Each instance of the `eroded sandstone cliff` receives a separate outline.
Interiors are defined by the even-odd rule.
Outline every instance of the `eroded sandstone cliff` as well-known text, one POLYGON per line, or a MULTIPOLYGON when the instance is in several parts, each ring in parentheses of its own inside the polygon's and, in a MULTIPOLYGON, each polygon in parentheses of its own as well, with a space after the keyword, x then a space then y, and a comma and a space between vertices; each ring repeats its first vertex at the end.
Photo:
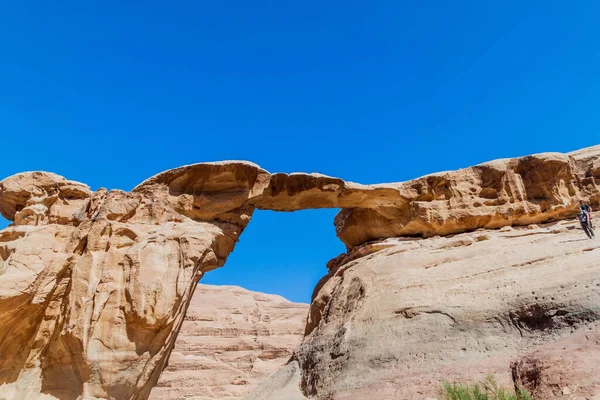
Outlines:
MULTIPOLYGON (((199 278, 206 272, 223 265, 256 208, 289 211, 307 208, 342 207, 335 222, 338 235, 350 251, 329 264, 332 272, 317 288, 307 327, 308 336, 297 355, 305 393, 322 397, 345 390, 343 379, 331 386, 309 373, 329 366, 333 372, 346 368, 344 346, 349 331, 344 326, 352 321, 366 292, 362 281, 348 278, 349 266, 370 260, 369 254, 390 246, 381 240, 403 236, 422 237, 454 234, 478 229, 546 222, 574 216, 577 199, 586 199, 596 207, 600 200, 600 146, 568 154, 550 153, 508 160, 500 160, 453 172, 436 174, 403 183, 365 186, 317 174, 271 174, 252 163, 236 161, 190 165, 161 173, 138 185, 132 192, 100 190, 93 192, 85 185, 49 173, 39 172, 18 174, 0 181, 0 213, 15 223, 0 232, 0 395, 14 399, 61 398, 146 399, 167 362, 199 278), (341 313, 335 318, 326 317, 336 309, 341 313), (338 343, 331 349, 323 341, 338 343), (335 284, 342 276, 345 285, 335 284), (322 355, 329 350, 331 361, 322 355)), ((404 319, 417 321, 412 312, 450 322, 457 317, 446 311, 438 312, 438 304, 428 298, 429 292, 418 292, 398 301, 398 307, 410 307, 404 319)), ((417 289, 429 277, 402 269, 398 274, 417 289)), ((425 268, 430 273, 459 274, 454 267, 445 272, 443 268, 425 268)), ((383 286, 380 291, 384 297, 399 289, 383 286)), ((451 292, 439 297, 445 305, 456 293, 451 292)), ((421 244, 399 241, 401 246, 415 246, 416 255, 421 244)), ((495 248, 480 248, 489 260, 495 248)), ((354 380, 368 386, 370 380, 356 375, 354 380)), ((537 275, 522 276, 535 283, 537 275)), ((380 340, 381 348, 394 345, 380 340)), ((473 316, 489 315, 480 309, 473 316)), ((375 279, 379 272, 366 270, 375 279)), ((414 335, 410 329, 401 337, 414 335)), ((387 365, 384 358, 375 364, 387 365)), ((427 254, 438 251, 430 247, 427 254)))
POLYGON ((443 380, 466 382, 482 380, 491 372, 507 387, 513 386, 513 372, 517 382, 532 390, 538 400, 588 398, 600 395, 599 365, 600 353, 600 243, 588 239, 573 219, 537 226, 480 231, 446 237, 383 240, 376 251, 350 261, 330 264, 330 271, 317 288, 310 310, 307 334, 289 365, 261 385, 247 400, 297 399, 418 399, 435 398, 443 380))
POLYGON ((213 286, 200 284, 191 301, 169 361, 169 365, 160 378, 157 385, 152 391, 149 399, 162 400, 182 400, 237 399, 248 393, 287 362, 302 339, 308 308, 308 304, 292 303, 279 296, 253 292, 235 286, 213 286))
MULTIPOLYGON (((91 191, 84 185, 48 173, 24 173, 5 179, 0 184, 0 209, 5 217, 14 220, 14 224, 0 232, 0 277, 0 396, 16 399, 56 398, 60 399, 93 398, 122 399, 145 399, 156 383, 169 356, 198 280, 205 272, 223 265, 247 221, 244 209, 237 210, 231 221, 196 221, 181 214, 170 202, 167 194, 158 190, 153 192, 91 191)), ((217 176, 224 180, 223 189, 229 184, 227 170, 217 176)))

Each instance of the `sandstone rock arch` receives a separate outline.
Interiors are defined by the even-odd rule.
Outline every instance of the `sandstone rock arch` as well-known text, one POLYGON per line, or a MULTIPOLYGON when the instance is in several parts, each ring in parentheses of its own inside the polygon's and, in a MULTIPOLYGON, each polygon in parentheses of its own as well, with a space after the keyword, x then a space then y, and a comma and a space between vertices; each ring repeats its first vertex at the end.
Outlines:
POLYGON ((498 160, 457 171, 434 174, 406 182, 376 185, 362 185, 318 174, 271 174, 253 163, 238 161, 196 164, 165 171, 141 183, 130 192, 103 189, 93 192, 86 185, 46 172, 21 173, 0 181, 0 213, 14 223, 0 233, 0 394, 10 398, 35 399, 44 397, 63 400, 85 398, 146 399, 167 361, 197 282, 205 273, 224 264, 256 209, 291 211, 310 208, 343 208, 335 219, 337 234, 350 251, 336 260, 337 264, 366 253, 376 240, 400 236, 432 236, 520 224, 529 224, 567 217, 575 212, 577 199, 584 198, 596 205, 600 202, 600 145, 568 154, 549 153, 513 159, 498 160))

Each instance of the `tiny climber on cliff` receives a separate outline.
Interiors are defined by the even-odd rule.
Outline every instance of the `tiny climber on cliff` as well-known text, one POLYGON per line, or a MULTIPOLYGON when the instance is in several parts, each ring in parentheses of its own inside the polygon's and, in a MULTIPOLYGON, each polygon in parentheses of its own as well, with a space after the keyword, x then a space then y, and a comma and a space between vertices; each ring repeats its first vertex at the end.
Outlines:
POLYGON ((591 217, 592 208, 586 203, 582 200, 579 201, 580 205, 578 207, 579 211, 583 212, 587 214, 590 227, 593 228, 593 225, 591 217))

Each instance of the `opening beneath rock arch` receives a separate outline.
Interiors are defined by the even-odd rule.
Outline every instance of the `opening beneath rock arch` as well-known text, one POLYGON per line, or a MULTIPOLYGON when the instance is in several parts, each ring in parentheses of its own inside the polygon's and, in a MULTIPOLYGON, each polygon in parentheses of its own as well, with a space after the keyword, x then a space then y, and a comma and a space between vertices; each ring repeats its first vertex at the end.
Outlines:
POLYGON ((309 303, 316 284, 327 271, 325 266, 328 261, 345 251, 345 246, 336 236, 333 221, 339 209, 312 209, 292 212, 280 212, 261 210, 256 210, 250 222, 241 236, 239 242, 223 267, 209 272, 201 279, 200 283, 218 285, 237 285, 253 291, 280 295, 291 301, 309 303))
POLYGON ((4 229, 5 228, 12 222, 6 219, 1 215, 0 216, 0 229, 4 229))

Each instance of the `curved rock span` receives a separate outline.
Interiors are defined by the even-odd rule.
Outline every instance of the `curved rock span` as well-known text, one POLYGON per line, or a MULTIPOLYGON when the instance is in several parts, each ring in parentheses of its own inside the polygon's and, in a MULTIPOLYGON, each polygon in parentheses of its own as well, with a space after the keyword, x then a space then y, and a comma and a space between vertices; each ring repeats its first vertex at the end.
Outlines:
MULTIPOLYGON (((317 174, 271 174, 252 163, 235 161, 191 165, 163 172, 138 185, 133 191, 105 190, 91 191, 86 185, 46 172, 21 173, 0 181, 0 213, 14 223, 0 233, 0 395, 17 399, 76 399, 81 398, 146 399, 166 364, 197 283, 204 273, 223 265, 256 208, 284 211, 326 207, 343 208, 335 220, 338 235, 351 251, 340 259, 359 255, 373 241, 402 236, 436 236, 487 228, 545 222, 574 215, 577 199, 584 198, 596 206, 600 201, 600 145, 569 154, 550 153, 487 163, 458 171, 435 174, 402 183, 365 186, 317 174)), ((309 326, 315 327, 316 315, 312 311, 309 326)))
POLYGON ((483 228, 497 228, 509 225, 524 225, 563 218, 574 213, 577 199, 586 199, 594 203, 599 202, 600 162, 600 146, 596 146, 567 154, 547 153, 512 159, 497 160, 460 170, 433 174, 410 181, 390 184, 362 185, 318 174, 270 174, 256 165, 245 162, 231 162, 198 164, 167 171, 152 177, 136 187, 133 191, 142 193, 168 192, 167 196, 177 211, 195 220, 210 221, 216 220, 246 224, 254 208, 279 211, 291 211, 314 208, 342 208, 335 221, 338 237, 350 248, 374 240, 402 236, 425 236, 445 235, 483 228))

